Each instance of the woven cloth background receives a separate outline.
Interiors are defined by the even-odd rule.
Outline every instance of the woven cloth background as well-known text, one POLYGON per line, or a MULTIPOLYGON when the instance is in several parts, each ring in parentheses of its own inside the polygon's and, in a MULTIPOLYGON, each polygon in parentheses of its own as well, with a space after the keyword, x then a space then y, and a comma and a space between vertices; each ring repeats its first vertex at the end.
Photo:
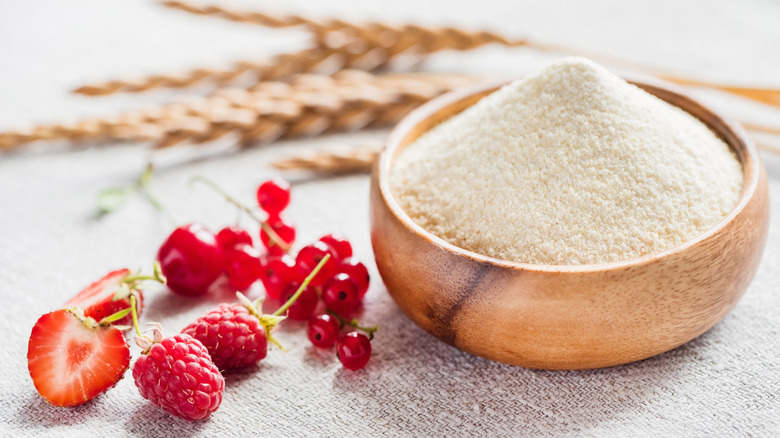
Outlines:
MULTIPOLYGON (((172 418, 141 398, 128 375, 114 389, 78 409, 57 409, 46 404, 35 392, 26 370, 26 342, 34 321, 103 273, 116 267, 146 268, 170 226, 139 196, 116 214, 99 219, 94 216, 97 190, 130 181, 142 170, 148 153, 136 144, 92 149, 19 154, 0 158, 0 328, 4 342, 0 357, 0 436, 250 436, 632 436, 778 436, 780 424, 780 158, 764 155, 770 178, 772 221, 763 262, 745 297, 731 314, 705 335, 673 351, 637 363, 606 369, 572 372, 537 371, 498 364, 465 354, 426 335, 399 312, 375 274, 362 319, 381 326, 373 345, 375 353, 367 369, 355 373, 341 369, 334 355, 311 348, 298 325, 282 329, 278 337, 291 349, 287 354, 273 349, 258 368, 229 376, 222 408, 207 422, 192 423, 172 418)), ((0 128, 100 113, 170 97, 170 92, 92 100, 70 95, 66 91, 88 80, 185 69, 250 57, 263 57, 300 47, 304 37, 296 30, 274 31, 166 10, 148 2, 56 1, 32 0, 0 3, 0 128)), ((289 12, 309 12, 317 15, 487 27, 514 36, 530 35, 593 47, 704 77, 744 83, 780 84, 780 4, 768 0, 732 1, 572 2, 493 1, 468 2, 400 0, 376 3, 353 0, 272 2, 266 0, 233 4, 289 12)), ((207 152, 229 150, 229 140, 208 150, 167 151, 156 158, 162 165, 155 184, 178 218, 201 221, 214 229, 234 221, 236 212, 206 188, 186 186, 193 174, 209 176, 249 203, 257 182, 276 174, 266 163, 301 147, 355 144, 384 138, 386 132, 369 132, 290 142, 235 154, 207 152), (207 160, 182 160, 187 155, 212 157, 207 160)), ((352 239, 358 255, 376 275, 371 254, 367 215, 368 176, 308 179, 296 177, 290 216, 298 226, 300 243, 310 241, 327 232, 340 231, 352 239)), ((517 76, 553 58, 524 51, 490 47, 467 55, 441 54, 426 64, 430 69, 481 72, 488 75, 517 76)), ((216 294, 203 301, 181 300, 163 291, 148 294, 146 320, 158 320, 170 335, 229 296, 216 294)), ((777 125, 780 115, 712 93, 699 93, 700 98, 735 116, 777 125)))

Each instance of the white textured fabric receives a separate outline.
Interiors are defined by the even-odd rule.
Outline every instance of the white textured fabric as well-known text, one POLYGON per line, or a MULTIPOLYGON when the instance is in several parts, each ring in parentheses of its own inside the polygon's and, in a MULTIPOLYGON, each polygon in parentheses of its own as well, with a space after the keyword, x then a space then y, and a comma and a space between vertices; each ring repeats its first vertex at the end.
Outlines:
MULTIPOLYGON (((0 436, 302 436, 777 436, 780 432, 780 203, 780 158, 764 155, 770 177, 772 218, 765 256, 754 281, 736 309, 711 331, 674 351, 637 363, 606 369, 577 372, 536 371, 498 364, 465 354, 432 338, 410 323, 388 296, 372 264, 367 215, 368 176, 296 180, 290 214, 304 243, 332 230, 346 233, 374 276, 362 319, 380 325, 371 362, 364 371, 343 371, 333 354, 309 347, 299 325, 281 330, 278 336, 291 351, 272 350, 259 368, 228 377, 223 405, 208 422, 192 423, 170 417, 141 398, 128 375, 115 388, 86 405, 71 409, 51 408, 36 394, 26 370, 26 342, 34 321, 110 268, 146 268, 170 226, 139 196, 116 214, 99 219, 94 216, 97 190, 130 181, 142 170, 148 153, 137 145, 0 156, 0 328, 4 341, 0 356, 0 436)), ((301 37, 293 31, 281 33, 163 10, 148 2, 52 1, 2 2, 0 12, 0 128, 96 113, 166 97, 169 93, 92 100, 68 95, 67 90, 86 80, 179 69, 295 48, 301 37)), ((486 26, 514 35, 529 34, 573 41, 711 77, 777 85, 780 57, 771 56, 780 45, 780 5, 767 1, 624 2, 577 2, 485 1, 480 4, 402 0, 372 4, 355 0, 334 1, 317 5, 300 0, 289 2, 257 2, 270 9, 309 10, 316 14, 486 26)), ((206 174, 249 203, 256 183, 275 174, 266 163, 299 147, 359 143, 384 137, 385 131, 290 142, 234 154, 221 154, 204 161, 181 162, 182 155, 198 151, 167 151, 156 159, 162 163, 155 185, 180 219, 197 220, 215 228, 235 220, 235 211, 205 187, 186 187, 191 175, 206 174)), ((470 55, 438 55, 428 66, 518 76, 550 59, 518 50, 489 48, 470 55)), ((212 296, 209 301, 183 300, 162 292, 149 294, 144 320, 158 320, 171 335, 228 296, 212 296)), ((701 96, 733 114, 771 124, 779 115, 709 93, 701 96)))

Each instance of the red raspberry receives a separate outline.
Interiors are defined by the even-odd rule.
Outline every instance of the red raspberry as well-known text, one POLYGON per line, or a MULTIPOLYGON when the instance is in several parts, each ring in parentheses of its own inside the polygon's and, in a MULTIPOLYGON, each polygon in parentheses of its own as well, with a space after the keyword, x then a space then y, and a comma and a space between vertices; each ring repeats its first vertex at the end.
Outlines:
POLYGON ((189 420, 200 420, 205 419, 218 408, 222 401, 224 389, 224 379, 201 342, 186 334, 181 334, 166 338, 153 345, 137 359, 133 367, 133 379, 142 396, 165 411, 179 417, 189 420))
POLYGON ((253 314, 243 305, 237 304, 222 304, 185 328, 182 333, 187 334, 201 342, 207 349, 213 361, 220 370, 227 370, 254 365, 267 356, 267 343, 265 328, 261 324, 257 316, 253 314))

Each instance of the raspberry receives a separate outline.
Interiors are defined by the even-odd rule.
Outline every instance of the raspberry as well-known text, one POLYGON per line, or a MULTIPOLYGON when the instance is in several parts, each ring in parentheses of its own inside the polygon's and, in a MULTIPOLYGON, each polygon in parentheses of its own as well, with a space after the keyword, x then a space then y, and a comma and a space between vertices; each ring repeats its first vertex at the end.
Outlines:
POLYGON ((185 328, 182 333, 187 334, 201 342, 207 349, 215 365, 221 370, 229 370, 253 365, 267 356, 267 342, 265 329, 256 315, 252 314, 244 305, 237 304, 222 304, 185 328))
POLYGON ((133 379, 142 396, 165 411, 179 417, 190 420, 202 420, 210 416, 221 405, 224 389, 224 379, 201 342, 186 334, 179 334, 162 340, 154 344, 137 359, 133 367, 133 379))

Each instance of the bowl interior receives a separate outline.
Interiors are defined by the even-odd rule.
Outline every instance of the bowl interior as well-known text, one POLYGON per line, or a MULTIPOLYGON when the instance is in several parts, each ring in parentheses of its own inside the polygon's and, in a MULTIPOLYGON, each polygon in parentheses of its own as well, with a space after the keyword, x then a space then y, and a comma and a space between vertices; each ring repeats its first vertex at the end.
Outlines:
POLYGON ((428 102, 407 116, 393 131, 388 140, 387 147, 381 156, 377 168, 379 189, 389 208, 404 225, 436 246, 476 260, 511 267, 543 271, 595 271, 649 263, 676 251, 681 251, 715 233, 733 219, 745 206, 758 187, 760 164, 755 146, 739 125, 716 114, 674 86, 659 81, 629 80, 632 84, 661 99, 684 110, 701 121, 733 149, 742 165, 744 181, 739 201, 732 211, 709 230, 682 244, 665 251, 623 261, 585 265, 550 265, 523 263, 493 258, 458 247, 430 233, 415 223, 400 206, 391 189, 390 174, 395 160, 402 150, 430 129, 474 104, 506 83, 490 83, 455 91, 428 102))

